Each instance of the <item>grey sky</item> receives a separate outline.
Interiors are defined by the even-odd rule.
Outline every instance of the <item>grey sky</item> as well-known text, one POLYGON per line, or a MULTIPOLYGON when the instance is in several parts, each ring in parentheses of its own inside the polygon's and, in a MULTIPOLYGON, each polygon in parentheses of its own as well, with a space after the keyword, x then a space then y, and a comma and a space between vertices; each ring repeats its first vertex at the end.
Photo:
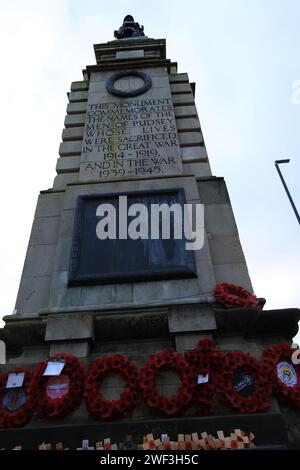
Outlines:
POLYGON ((180 1, 152 0, 148 1, 58 0, 13 0, 9 2, 0 0, 1 10, 0 24, 2 73, 0 77, 2 94, 1 131, 1 148, 2 177, 0 207, 1 211, 0 278, 1 284, 0 315, 10 314, 13 310, 36 202, 39 190, 46 189, 52 185, 67 102, 66 94, 72 81, 81 79, 81 69, 94 62, 92 44, 113 39, 113 30, 119 27, 125 14, 132 14, 144 27, 148 37, 167 38, 167 56, 178 63, 180 72, 188 72, 191 80, 196 82, 196 101, 213 173, 226 179, 255 293, 267 299, 266 308, 299 307, 299 268, 300 262, 299 227, 276 173, 273 163, 275 159, 291 157, 291 163, 282 169, 297 206, 300 211, 299 175, 300 171, 300 104, 292 100, 292 84, 300 78, 300 38, 299 25, 300 3, 292 0, 239 0, 180 1))

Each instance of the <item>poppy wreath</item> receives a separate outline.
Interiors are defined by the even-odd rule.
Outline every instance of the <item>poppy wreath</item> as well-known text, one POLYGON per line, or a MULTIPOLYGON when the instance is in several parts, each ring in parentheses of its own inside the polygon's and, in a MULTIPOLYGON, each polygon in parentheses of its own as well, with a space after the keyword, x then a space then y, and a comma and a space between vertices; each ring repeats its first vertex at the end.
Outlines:
POLYGON ((35 413, 39 418, 47 420, 53 420, 63 418, 73 413, 80 405, 83 397, 84 375, 84 368, 80 361, 74 356, 64 353, 58 353, 43 361, 37 366, 33 378, 33 382, 36 393, 35 413), (49 360, 60 360, 60 359, 65 361, 62 373, 69 379, 69 386, 68 393, 59 398, 52 398, 48 396, 47 391, 49 376, 43 376, 49 360))
MULTIPOLYGON (((23 368, 16 368, 9 372, 5 373, 0 376, 0 428, 10 428, 21 427, 27 424, 31 419, 33 414, 34 398, 34 392, 32 388, 32 372, 27 369, 23 368), (25 372, 22 388, 25 394, 26 401, 24 403, 19 409, 14 412, 10 412, 6 410, 3 401, 6 392, 11 390, 6 388, 7 381, 9 373, 20 373, 25 372)), ((17 390, 15 389, 10 389, 13 390, 17 390)))
POLYGON ((259 302, 255 295, 251 294, 249 291, 242 287, 237 285, 231 284, 222 283, 215 286, 213 294, 216 300, 221 303, 227 308, 246 307, 259 307, 259 302))
POLYGON ((168 351, 164 352, 158 352, 150 357, 140 372, 139 379, 139 386, 148 407, 159 414, 171 416, 180 415, 191 401, 193 393, 193 388, 197 385, 197 380, 195 372, 183 356, 177 352, 168 351), (166 397, 160 394, 157 389, 156 379, 160 373, 165 370, 174 370, 181 380, 181 385, 178 390, 178 394, 170 397, 166 397))
POLYGON ((106 357, 100 358, 93 362, 89 368, 86 375, 84 394, 87 408, 89 413, 98 420, 110 421, 120 419, 129 416, 140 401, 140 397, 138 389, 138 370, 134 363, 130 361, 128 357, 119 355, 111 355, 106 357), (125 387, 118 400, 107 400, 100 390, 101 383, 103 379, 113 373, 118 373, 125 381, 125 387))
POLYGON ((193 388, 192 399, 192 404, 194 404, 197 414, 204 415, 204 416, 213 414, 215 409, 214 402, 215 387, 214 387, 212 374, 211 359, 215 346, 213 341, 209 338, 204 338, 198 342, 197 348, 186 352, 185 357, 190 366, 194 371, 196 378, 199 375, 208 375, 208 380, 206 383, 198 384, 193 388))
POLYGON ((300 364, 292 364, 292 355, 296 351, 287 344, 279 343, 279 344, 272 346, 263 351, 261 362, 264 372, 269 378, 273 386, 274 391, 279 400, 283 401, 287 401, 300 408, 300 364), (286 380, 283 376, 280 380, 280 368, 283 372, 285 369, 288 374, 286 380))
POLYGON ((249 353, 245 354, 239 351, 230 351, 224 355, 216 373, 215 378, 216 391, 224 405, 233 408, 241 413, 251 413, 262 412, 269 408, 271 403, 272 386, 268 377, 264 374, 264 370, 261 363, 256 358, 252 357, 249 353), (236 390, 237 386, 234 386, 235 375, 241 370, 245 377, 251 376, 252 389, 248 395, 243 395, 236 390))

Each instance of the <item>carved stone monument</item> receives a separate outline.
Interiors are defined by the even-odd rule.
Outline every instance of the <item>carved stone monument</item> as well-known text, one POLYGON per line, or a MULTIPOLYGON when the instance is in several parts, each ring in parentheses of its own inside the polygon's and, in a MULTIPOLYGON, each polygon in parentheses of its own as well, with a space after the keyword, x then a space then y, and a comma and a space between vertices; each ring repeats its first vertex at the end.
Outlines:
MULTIPOLYGON (((128 14, 119 30, 114 33, 116 40, 94 46, 96 63, 84 68, 82 81, 73 82, 68 97, 67 112, 56 167, 57 175, 51 187, 40 191, 16 303, 16 314, 4 317, 5 325, 0 334, 7 347, 7 363, 3 370, 11 370, 18 365, 33 368, 41 361, 56 353, 65 352, 80 358, 86 368, 96 359, 111 354, 127 355, 141 368, 152 354, 165 350, 183 353, 196 347, 199 339, 212 336, 221 351, 242 350, 259 358, 264 347, 269 344, 291 341, 298 329, 299 309, 270 310, 253 308, 226 309, 216 302, 213 293, 215 285, 221 283, 236 284, 253 291, 224 178, 212 175, 194 99, 196 85, 190 82, 187 73, 178 72, 176 63, 166 57, 166 40, 146 38, 141 26, 128 14), (200 250, 186 252, 181 239, 166 240, 161 237, 149 240, 103 239, 96 234, 100 218, 98 209, 103 202, 116 208, 119 196, 126 197, 128 203, 143 204, 146 208, 159 203, 190 204, 194 210, 197 204, 204 204, 204 244, 200 250)), ((22 445, 27 448, 36 448, 42 443, 64 441, 64 445, 72 448, 81 447, 76 438, 79 434, 90 443, 111 436, 114 442, 120 442, 128 434, 141 438, 154 428, 162 433, 184 433, 208 431, 215 435, 220 428, 229 433, 238 427, 253 432, 262 446, 283 447, 287 445, 287 428, 297 445, 297 413, 289 408, 283 408, 274 398, 270 410, 260 414, 237 414, 217 402, 215 415, 207 418, 191 411, 180 417, 157 420, 143 402, 134 410, 131 417, 114 423, 98 422, 89 416, 84 404, 61 424, 50 426, 34 417, 25 427, 17 430, 0 430, 0 445, 6 448, 22 445)), ((157 385, 162 394, 177 395, 178 377, 173 374, 160 377, 157 385)), ((123 382, 108 376, 102 388, 108 398, 115 399, 120 395, 123 382)), ((245 378, 242 374, 234 378, 237 387, 245 378)), ((179 229, 173 220, 171 230, 179 229)), ((116 225, 121 225, 118 211, 116 225)), ((252 385, 247 383, 247 389, 250 394, 252 385)))

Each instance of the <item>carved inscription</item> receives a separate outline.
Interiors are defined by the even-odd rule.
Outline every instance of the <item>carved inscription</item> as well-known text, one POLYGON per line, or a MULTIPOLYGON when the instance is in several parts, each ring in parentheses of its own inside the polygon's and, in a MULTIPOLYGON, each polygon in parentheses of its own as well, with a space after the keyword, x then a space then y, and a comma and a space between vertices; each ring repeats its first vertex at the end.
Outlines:
POLYGON ((171 98, 143 98, 139 97, 109 102, 100 102, 96 104, 88 104, 81 162, 81 180, 97 180, 131 178, 141 178, 180 173, 182 170, 178 137, 173 106, 171 98))

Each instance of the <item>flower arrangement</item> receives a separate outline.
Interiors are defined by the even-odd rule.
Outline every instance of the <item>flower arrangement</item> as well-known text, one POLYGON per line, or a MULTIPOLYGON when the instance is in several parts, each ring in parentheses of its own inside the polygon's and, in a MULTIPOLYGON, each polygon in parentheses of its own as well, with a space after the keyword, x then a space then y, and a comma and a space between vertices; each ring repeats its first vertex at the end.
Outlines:
POLYGON ((222 361, 223 364, 216 374, 215 379, 216 391, 222 401, 225 405, 235 409, 241 413, 251 413, 262 412, 269 408, 271 401, 272 385, 263 371, 262 365, 259 361, 249 354, 245 354, 240 351, 231 351, 224 354, 222 361))
POLYGON ((155 353, 150 357, 140 372, 139 379, 139 386, 147 406, 153 410, 163 415, 173 416, 181 414, 190 402, 193 394, 193 389, 196 385, 196 374, 182 355, 177 352, 169 351, 155 353), (178 394, 170 397, 165 397, 158 393, 156 381, 158 375, 164 370, 171 370, 176 372, 182 383, 178 390, 178 394))
POLYGON ((130 361, 128 357, 119 355, 112 355, 106 357, 100 358, 93 362, 88 370, 86 375, 84 395, 87 408, 90 414, 95 418, 99 420, 111 421, 123 418, 129 416, 140 401, 140 395, 138 389, 138 371, 136 366, 130 361), (125 387, 118 400, 107 400, 100 391, 100 386, 103 379, 111 373, 118 373, 126 382, 125 387))
POLYGON ((80 361, 74 356, 64 353, 58 353, 43 361, 37 366, 33 378, 33 387, 36 393, 35 413, 39 418, 47 420, 60 419, 72 414, 80 406, 83 396, 84 374, 84 368, 80 361), (57 361, 62 360, 64 361, 63 373, 68 381, 68 388, 67 393, 60 397, 52 398, 47 392, 47 387, 49 383, 49 377, 43 375, 49 360, 57 361))
POLYGON ((12 428, 24 426, 31 420, 33 413, 35 398, 34 391, 32 385, 32 372, 24 368, 15 368, 14 370, 5 373, 0 376, 0 428, 12 428), (9 373, 21 373, 24 372, 24 379, 22 388, 7 389, 6 386, 9 373), (8 405, 10 401, 11 406, 8 405))
POLYGON ((223 284, 216 284, 213 294, 216 300, 221 303, 227 308, 246 307, 259 307, 259 302, 255 295, 254 295, 244 288, 233 284, 221 283, 223 284))
POLYGON ((289 402, 295 406, 300 407, 300 364, 292 364, 292 356, 295 351, 287 344, 283 344, 279 343, 264 350, 262 356, 262 365, 265 375, 269 377, 269 379, 273 386, 273 391, 279 400, 289 402))

